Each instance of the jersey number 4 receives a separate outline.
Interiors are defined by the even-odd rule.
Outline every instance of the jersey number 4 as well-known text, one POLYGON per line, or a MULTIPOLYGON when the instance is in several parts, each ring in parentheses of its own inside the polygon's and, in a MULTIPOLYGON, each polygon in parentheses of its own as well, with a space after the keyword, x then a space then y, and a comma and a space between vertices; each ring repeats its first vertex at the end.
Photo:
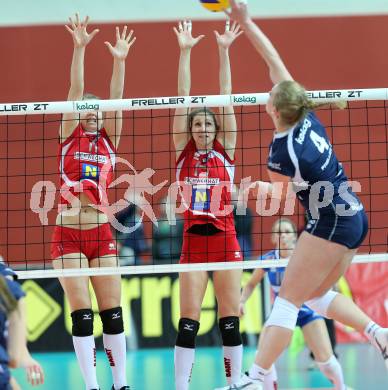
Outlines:
POLYGON ((322 137, 315 132, 316 131, 311 130, 310 133, 310 137, 314 144, 316 146, 320 153, 324 153, 325 150, 329 150, 329 145, 324 137, 322 137))

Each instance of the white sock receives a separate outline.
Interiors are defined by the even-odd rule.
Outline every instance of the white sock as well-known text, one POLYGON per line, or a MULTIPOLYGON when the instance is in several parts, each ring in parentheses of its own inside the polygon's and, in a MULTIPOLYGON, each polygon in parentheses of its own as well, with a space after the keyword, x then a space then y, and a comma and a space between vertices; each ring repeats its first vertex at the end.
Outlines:
POLYGON ((277 373, 275 365, 273 365, 269 371, 264 377, 263 390, 277 390, 277 382, 278 380, 277 373))
POLYGON ((98 389, 99 387, 97 380, 96 371, 96 352, 94 336, 93 335, 89 336, 80 337, 76 336, 73 336, 73 343, 75 351, 81 371, 85 384, 87 390, 94 389, 98 389))
POLYGON ((376 347, 377 347, 375 340, 375 332, 382 328, 379 325, 372 321, 370 321, 364 330, 364 334, 368 339, 371 344, 376 347))
POLYGON ((249 377, 252 379, 258 380, 262 382, 264 382, 264 376, 268 374, 270 370, 268 370, 264 369, 257 365, 254 362, 249 370, 249 377))
POLYGON ((333 354, 327 362, 316 362, 318 366, 321 371, 334 385, 336 390, 346 390, 346 386, 344 383, 343 372, 341 367, 336 357, 333 354))
POLYGON ((194 362, 195 354, 195 348, 187 348, 176 346, 175 345, 174 354, 175 378, 175 382, 176 390, 189 390, 189 383, 191 379, 191 375, 194 362))
POLYGON ((106 354, 108 358, 112 373, 114 388, 119 389, 124 386, 127 386, 126 371, 126 344, 125 335, 123 331, 122 333, 118 334, 107 334, 103 333, 103 342, 106 354))
POLYGON ((237 346, 223 346, 224 357, 224 361, 225 373, 228 384, 232 384, 237 382, 241 378, 242 361, 243 349, 242 344, 237 346))

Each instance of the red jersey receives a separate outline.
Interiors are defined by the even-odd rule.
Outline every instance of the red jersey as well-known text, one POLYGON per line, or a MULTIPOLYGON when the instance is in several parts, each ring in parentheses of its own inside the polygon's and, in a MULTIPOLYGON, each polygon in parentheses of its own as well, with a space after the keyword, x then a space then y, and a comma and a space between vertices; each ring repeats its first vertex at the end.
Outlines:
POLYGON ((100 129, 98 133, 89 133, 84 130, 80 123, 65 141, 59 145, 58 160, 60 176, 61 192, 61 204, 69 204, 68 200, 64 198, 64 191, 68 190, 77 197, 77 193, 82 192, 88 196, 92 204, 99 204, 107 202, 106 190, 113 180, 113 172, 115 165, 115 148, 108 136, 104 128, 100 129))
POLYGON ((224 147, 215 139, 212 150, 205 152, 201 152, 197 150, 194 139, 193 141, 192 137, 179 157, 176 163, 177 169, 176 178, 183 188, 182 199, 187 209, 184 214, 185 223, 183 231, 187 231, 192 225, 212 223, 219 230, 230 232, 235 232, 234 220, 231 203, 231 188, 234 178, 234 160, 231 160, 225 151, 224 147))

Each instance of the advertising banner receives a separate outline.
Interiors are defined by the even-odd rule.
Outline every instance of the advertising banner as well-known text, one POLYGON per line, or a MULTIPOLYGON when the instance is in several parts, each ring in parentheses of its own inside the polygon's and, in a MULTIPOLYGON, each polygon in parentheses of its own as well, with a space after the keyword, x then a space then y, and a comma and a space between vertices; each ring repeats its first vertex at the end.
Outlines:
MULTIPOLYGON (((354 300, 367 315, 371 317, 373 321, 384 327, 388 327, 388 262, 381 263, 373 263, 352 265, 347 272, 344 279, 343 277, 339 284, 340 291, 354 300)), ((365 337, 351 328, 336 323, 337 331, 337 338, 339 342, 367 342, 365 337)))
MULTIPOLYGON (((176 274, 161 274, 156 275, 126 276, 121 279, 123 316, 128 349, 155 347, 172 347, 175 343, 177 326, 179 319, 179 281, 176 274)), ((27 294, 28 338, 29 346, 33 352, 46 351, 65 351, 73 349, 71 334, 71 325, 70 308, 59 283, 55 278, 45 280, 27 280, 22 285, 27 294)), ((197 344, 199 346, 221 345, 218 327, 217 308, 212 281, 209 277, 208 287, 203 302, 197 344)), ((249 335, 256 335, 260 332, 263 323, 262 312, 262 297, 261 290, 256 288, 246 305, 246 313, 241 322, 241 330, 245 339, 249 335)), ((98 312, 97 301, 92 293, 93 310, 95 314, 94 323, 94 332, 97 348, 102 348, 102 326, 98 312)), ((245 271, 242 279, 246 282, 249 278, 250 273, 245 271)))

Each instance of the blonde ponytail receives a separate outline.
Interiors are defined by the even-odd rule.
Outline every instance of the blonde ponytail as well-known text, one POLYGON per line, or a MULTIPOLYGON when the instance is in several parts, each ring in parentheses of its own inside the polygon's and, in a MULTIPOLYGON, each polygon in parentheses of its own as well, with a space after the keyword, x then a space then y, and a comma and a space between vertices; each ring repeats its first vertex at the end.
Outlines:
POLYGON ((341 109, 345 108, 347 106, 347 102, 342 100, 322 103, 313 101, 309 99, 303 86, 297 82, 292 80, 288 80, 280 83, 276 86, 273 101, 274 106, 279 113, 282 121, 285 125, 291 126, 303 119, 310 111, 325 107, 333 107, 341 109))
POLYGON ((17 306, 17 300, 12 294, 9 288, 6 280, 4 276, 0 275, 0 310, 8 314, 9 313, 13 311, 17 306))

